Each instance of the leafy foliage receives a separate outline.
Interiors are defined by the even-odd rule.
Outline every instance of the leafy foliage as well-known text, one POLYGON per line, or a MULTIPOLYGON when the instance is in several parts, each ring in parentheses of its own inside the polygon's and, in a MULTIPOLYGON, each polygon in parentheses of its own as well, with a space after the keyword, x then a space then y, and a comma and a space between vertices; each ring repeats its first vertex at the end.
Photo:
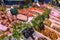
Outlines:
POLYGON ((44 20, 42 16, 44 15, 40 15, 38 16, 31 21, 32 24, 34 28, 38 27, 39 23, 44 21, 44 20))
POLYGON ((45 12, 42 14, 45 15, 46 18, 49 18, 50 10, 49 9, 45 9, 45 12))
POLYGON ((22 26, 21 24, 17 29, 18 24, 16 23, 15 23, 13 31, 13 35, 12 36, 17 39, 19 39, 21 36, 22 35, 21 32, 23 30, 26 28, 30 27, 29 26, 28 24, 24 22, 22 26))
POLYGON ((22 28, 18 25, 20 24, 15 23, 13 30, 12 36, 17 39, 20 39, 21 35, 20 31, 22 28), (18 28, 16 27, 19 26, 18 28), (19 29, 19 27, 20 27, 20 28, 19 29))

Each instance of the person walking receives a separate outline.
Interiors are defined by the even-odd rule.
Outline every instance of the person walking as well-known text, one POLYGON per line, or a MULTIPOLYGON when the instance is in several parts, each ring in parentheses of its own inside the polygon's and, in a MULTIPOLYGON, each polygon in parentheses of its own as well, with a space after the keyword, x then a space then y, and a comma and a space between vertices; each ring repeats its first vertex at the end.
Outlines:
POLYGON ((32 0, 33 4, 33 6, 37 6, 40 7, 39 1, 37 0, 32 0))

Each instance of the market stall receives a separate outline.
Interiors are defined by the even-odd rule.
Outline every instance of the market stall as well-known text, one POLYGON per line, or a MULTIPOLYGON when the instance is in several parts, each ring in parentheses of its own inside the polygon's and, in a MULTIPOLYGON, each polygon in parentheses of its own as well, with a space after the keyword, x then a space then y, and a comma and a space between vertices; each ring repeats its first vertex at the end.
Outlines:
MULTIPOLYGON (((0 40, 16 40, 14 39, 19 40, 60 40, 60 11, 54 8, 54 6, 52 6, 49 4, 43 4, 45 5, 40 5, 40 7, 37 6, 25 7, 22 9, 18 8, 14 6, 6 7, 0 6, 0 40)), ((25 4, 25 6, 26 6, 26 5, 25 4)))

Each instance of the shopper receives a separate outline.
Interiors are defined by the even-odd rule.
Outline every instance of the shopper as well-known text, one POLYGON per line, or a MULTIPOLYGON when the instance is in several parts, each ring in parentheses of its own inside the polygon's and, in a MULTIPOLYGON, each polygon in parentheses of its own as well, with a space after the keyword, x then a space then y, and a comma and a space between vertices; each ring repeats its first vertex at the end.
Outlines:
POLYGON ((56 0, 56 4, 59 8, 60 6, 60 2, 59 4, 58 0, 56 0))
POLYGON ((40 5, 38 1, 39 0, 32 0, 33 4, 33 6, 37 6, 40 7, 40 5))
POLYGON ((20 7, 23 8, 25 3, 25 1, 21 1, 20 3, 20 7))
POLYGON ((44 0, 44 3, 48 4, 48 3, 52 1, 50 0, 44 0))
POLYGON ((17 3, 20 5, 20 8, 23 8, 25 4, 25 0, 23 0, 17 3))
POLYGON ((39 4, 44 4, 44 0, 38 0, 39 4))
POLYGON ((26 0, 25 3, 27 6, 28 7, 32 6, 31 5, 31 0, 26 0))
POLYGON ((38 1, 39 0, 32 0, 33 4, 34 7, 38 1))

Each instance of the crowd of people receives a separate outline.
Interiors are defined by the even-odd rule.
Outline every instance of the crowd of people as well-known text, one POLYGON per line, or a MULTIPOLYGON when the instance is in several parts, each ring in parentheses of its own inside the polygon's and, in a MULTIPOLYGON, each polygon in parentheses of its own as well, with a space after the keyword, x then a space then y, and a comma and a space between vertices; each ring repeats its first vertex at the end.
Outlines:
POLYGON ((29 8, 31 4, 34 4, 40 6, 40 4, 45 4, 46 2, 46 4, 50 2, 52 0, 22 0, 16 1, 18 0, 14 1, 15 0, 11 1, 4 0, 4 4, 9 5, 13 5, 17 4, 20 5, 21 8, 23 8, 25 4, 26 4, 29 8))
POLYGON ((49 4, 47 3, 51 2, 51 0, 29 0, 25 1, 21 1, 21 7, 22 5, 22 8, 27 1, 27 5, 30 6, 30 2, 34 3, 33 4, 34 6, 34 4, 38 6, 40 6, 40 4, 49 4))
MULTIPOLYGON (((3 0, 5 5, 6 4, 6 5, 14 5, 17 4, 20 5, 21 8, 23 8, 24 6, 26 4, 29 8, 33 2, 33 4, 37 4, 38 6, 40 6, 40 4, 47 4, 51 2, 52 3, 52 5, 54 5, 60 7, 60 4, 58 0, 55 0, 55 3, 54 0, 17 0, 15 1, 15 0, 12 1, 12 0, 11 1, 8 1, 8 0, 3 0), (32 2, 32 3, 31 2, 32 2)), ((1 3, 3 3, 2 0, 0 0, 0 5, 1 5, 1 3)))

